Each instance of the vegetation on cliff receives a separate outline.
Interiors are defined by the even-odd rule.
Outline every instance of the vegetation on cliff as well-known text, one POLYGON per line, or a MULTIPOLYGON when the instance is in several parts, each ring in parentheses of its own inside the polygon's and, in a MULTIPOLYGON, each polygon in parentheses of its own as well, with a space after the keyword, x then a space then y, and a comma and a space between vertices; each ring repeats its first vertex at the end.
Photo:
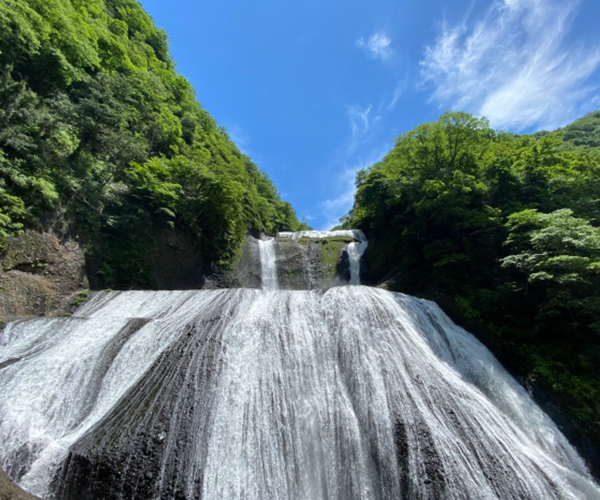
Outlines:
POLYGON ((355 205, 343 224, 364 230, 370 241, 366 256, 373 282, 386 281, 390 288, 438 300, 456 319, 484 339, 510 368, 548 388, 568 410, 581 431, 592 436, 600 445, 600 426, 596 417, 600 412, 600 200, 599 112, 593 113, 560 131, 521 136, 492 130, 486 121, 464 113, 448 113, 434 123, 425 123, 398 137, 394 149, 379 163, 357 174, 355 205))
POLYGON ((235 145, 198 102, 187 80, 175 72, 165 33, 156 27, 136 0, 6 0, 0 3, 0 239, 28 227, 70 227, 83 237, 98 281, 112 287, 152 286, 149 264, 151 249, 162 228, 170 225, 191 235, 205 266, 215 263, 226 265, 236 254, 246 231, 298 230, 300 225, 291 206, 280 198, 274 185, 235 145))

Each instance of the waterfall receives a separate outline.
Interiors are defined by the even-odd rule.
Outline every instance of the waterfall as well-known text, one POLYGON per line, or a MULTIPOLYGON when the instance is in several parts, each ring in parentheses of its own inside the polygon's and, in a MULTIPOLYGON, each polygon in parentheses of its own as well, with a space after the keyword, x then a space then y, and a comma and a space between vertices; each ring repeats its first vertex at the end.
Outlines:
POLYGON ((276 242, 274 238, 263 239, 258 240, 261 268, 261 272, 262 290, 278 290, 278 284, 275 246, 276 242))
POLYGON ((361 230, 357 241, 353 242, 348 245, 348 253, 350 265, 350 278, 349 285, 361 285, 360 276, 360 264, 362 256, 367 247, 368 243, 364 235, 361 230))
POLYGON ((453 323, 434 303, 374 288, 353 286, 309 291, 220 290, 99 292, 70 318, 24 320, 7 324, 0 334, 0 463, 27 491, 57 500, 106 498, 265 499, 600 499, 600 491, 563 435, 481 343, 453 323))

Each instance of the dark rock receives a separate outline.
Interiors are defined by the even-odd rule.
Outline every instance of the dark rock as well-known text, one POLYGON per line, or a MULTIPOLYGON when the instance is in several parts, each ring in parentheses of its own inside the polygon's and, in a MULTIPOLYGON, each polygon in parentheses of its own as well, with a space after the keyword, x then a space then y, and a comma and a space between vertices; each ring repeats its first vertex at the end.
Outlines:
POLYGON ((233 263, 231 269, 226 269, 216 266, 206 272, 205 279, 202 288, 210 289, 231 288, 261 288, 261 268, 258 244, 258 240, 247 234, 239 259, 233 263))
MULTIPOLYGON (((215 310, 214 317, 202 317, 195 322, 181 327, 179 339, 157 359, 144 377, 123 396, 114 410, 88 432, 84 437, 71 447, 68 457, 52 486, 56 498, 80 500, 86 498, 118 499, 129 498, 185 498, 190 471, 185 469, 192 461, 190 454, 195 453, 194 442, 201 442, 207 438, 203 433, 209 430, 202 424, 210 420, 212 410, 211 393, 219 373, 219 359, 223 348, 221 314, 226 298, 215 310), (177 411, 181 407, 186 409, 177 411)), ((201 477, 194 478, 195 490, 200 490, 201 477)))
POLYGON ((545 380, 541 379, 536 381, 530 380, 521 381, 532 398, 556 424, 562 433, 566 436, 582 457, 593 476, 598 480, 600 479, 600 451, 593 441, 574 425, 572 420, 569 416, 564 408, 564 402, 562 405, 552 393, 552 389, 546 385, 545 380))
POLYGON ((260 258, 258 244, 258 240, 249 235, 247 235, 241 257, 236 266, 235 277, 241 288, 261 288, 261 271, 260 258))
POLYGON ((0 280, 0 321, 8 321, 19 317, 36 316, 56 316, 68 313, 73 302, 83 290, 87 290, 89 286, 86 275, 84 253, 78 242, 73 239, 60 240, 55 234, 48 232, 38 232, 29 230, 20 235, 9 238, 1 261, 0 280))
POLYGON ((276 244, 278 280, 280 288, 285 289, 298 290, 314 288, 311 278, 309 274, 307 254, 306 248, 298 243, 294 240, 286 238, 278 238, 276 244))
POLYGON ((157 289, 168 290, 198 289, 203 287, 205 280, 202 269, 202 262, 196 251, 192 238, 187 233, 167 226, 156 240, 156 245, 153 255, 153 271, 154 281, 157 289))

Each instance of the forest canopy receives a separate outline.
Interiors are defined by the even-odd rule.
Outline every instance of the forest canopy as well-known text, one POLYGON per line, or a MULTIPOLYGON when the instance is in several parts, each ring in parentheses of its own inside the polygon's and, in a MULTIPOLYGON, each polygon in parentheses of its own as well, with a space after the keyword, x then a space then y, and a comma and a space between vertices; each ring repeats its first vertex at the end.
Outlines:
POLYGON ((531 135, 517 135, 491 129, 487 121, 461 112, 447 112, 434 123, 425 123, 398 137, 391 152, 381 162, 357 173, 354 208, 343 219, 344 226, 362 228, 369 238, 367 261, 374 284, 384 282, 388 288, 437 300, 458 321, 483 339, 515 373, 544 384, 560 399, 580 428, 600 444, 600 428, 596 417, 600 411, 600 159, 600 112, 592 113, 563 129, 531 135))
POLYGON ((273 183, 235 145, 198 102, 188 81, 174 70, 165 32, 157 28, 136 0, 6 0, 0 3, 0 242, 20 230, 51 225, 55 230, 76 231, 85 241, 89 259, 98 262, 97 280, 111 287, 153 286, 148 270, 149 248, 162 227, 175 227, 190 234, 205 265, 227 265, 237 254, 246 231, 296 230, 302 227, 289 203, 282 201, 273 183))

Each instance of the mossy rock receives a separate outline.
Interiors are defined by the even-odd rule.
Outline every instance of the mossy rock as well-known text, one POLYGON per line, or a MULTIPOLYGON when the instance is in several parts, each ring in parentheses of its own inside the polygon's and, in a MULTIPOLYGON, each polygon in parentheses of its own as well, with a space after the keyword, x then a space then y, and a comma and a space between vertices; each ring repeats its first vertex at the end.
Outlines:
POLYGON ((355 239, 350 237, 344 236, 333 236, 335 237, 319 238, 315 238, 303 237, 296 240, 299 244, 306 246, 312 243, 318 243, 323 244, 328 243, 339 242, 345 244, 353 243, 355 239))

